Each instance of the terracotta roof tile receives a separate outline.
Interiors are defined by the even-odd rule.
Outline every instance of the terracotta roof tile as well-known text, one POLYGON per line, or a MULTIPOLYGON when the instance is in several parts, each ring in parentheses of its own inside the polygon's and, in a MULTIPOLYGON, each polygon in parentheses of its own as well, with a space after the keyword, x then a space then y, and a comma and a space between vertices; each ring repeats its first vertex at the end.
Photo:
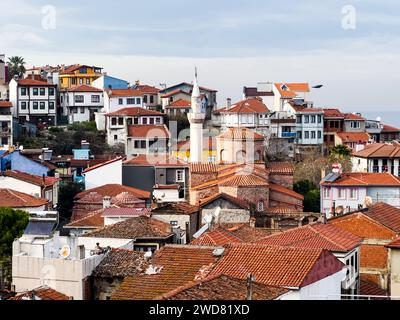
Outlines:
POLYGON ((366 146, 364 149, 357 152, 353 153, 353 156, 357 157, 368 158, 400 158, 400 147, 396 146, 392 144, 378 143, 374 143, 366 146))
POLYGON ((382 289, 376 284, 370 281, 365 280, 361 280, 360 283, 360 295, 375 296, 388 296, 388 292, 382 289))
POLYGON ((164 108, 168 109, 185 108, 191 108, 191 102, 187 100, 182 99, 178 99, 178 100, 172 102, 164 108))
POLYGON ((383 127, 381 133, 399 133, 400 131, 400 129, 389 125, 383 124, 383 127))
POLYGON ((283 174, 293 174, 294 170, 293 164, 289 162, 269 162, 267 166, 270 173, 272 174, 276 173, 283 174))
POLYGON ((234 104, 229 108, 228 109, 218 110, 222 113, 235 113, 239 114, 246 113, 267 113, 270 111, 266 105, 262 102, 262 99, 258 98, 250 98, 243 100, 234 104))
POLYGON ((47 286, 42 286, 32 290, 23 292, 18 294, 14 297, 13 297, 8 300, 33 300, 33 299, 42 300, 71 300, 70 297, 66 296, 66 295, 55 290, 47 286), (32 295, 34 298, 32 299, 32 295))
POLYGON ((202 247, 186 245, 167 245, 156 252, 152 261, 152 265, 162 268, 159 273, 151 275, 139 275, 126 277, 115 293, 111 297, 112 300, 135 300, 154 299, 192 281, 206 277, 219 258, 212 255, 215 247, 202 247))
POLYGON ((89 194, 90 193, 95 193, 99 194, 102 199, 105 195, 106 196, 114 197, 123 192, 128 192, 140 199, 149 199, 150 197, 150 192, 138 189, 133 187, 125 186, 118 184, 107 184, 102 186, 86 190, 80 193, 75 196, 75 199, 80 199, 89 194))
POLYGON ((329 224, 313 224, 287 230, 281 233, 277 233, 260 240, 256 242, 269 245, 286 246, 306 248, 326 249, 331 251, 340 252, 346 252, 351 250, 360 245, 362 238, 356 236, 349 232, 329 224))
POLYGON ((115 207, 110 207, 102 210, 102 216, 105 217, 128 217, 147 216, 151 216, 151 213, 149 208, 141 208, 121 207, 123 208, 115 207))
POLYGON ((85 237, 113 238, 125 239, 148 238, 167 238, 173 235, 170 224, 145 216, 141 216, 132 218, 110 225, 109 225, 97 230, 83 235, 85 237))
MULTIPOLYGON (((221 275, 211 276, 206 279, 189 283, 172 291, 157 298, 157 299, 168 300, 247 300, 247 280, 239 279, 219 274, 221 275)), ((252 292, 252 300, 273 300, 289 291, 286 289, 265 285, 257 283, 253 283, 252 292)))
POLYGON ((146 166, 165 167, 187 167, 190 165, 189 164, 175 157, 171 156, 167 154, 159 154, 157 155, 138 155, 138 156, 125 161, 124 165, 146 166))
POLYGON ((28 79, 22 79, 17 81, 19 85, 26 86, 49 86, 56 87, 56 85, 54 84, 49 83, 45 81, 41 81, 27 78, 28 79))
POLYGON ((231 202, 235 204, 244 209, 248 210, 251 208, 250 207, 249 203, 243 200, 236 197, 231 196, 225 193, 218 193, 216 194, 211 196, 207 198, 201 199, 199 204, 201 208, 202 207, 203 207, 210 203, 211 203, 216 200, 222 198, 229 202, 231 202))
POLYGON ((141 92, 143 93, 141 94, 158 94, 160 90, 160 89, 157 88, 153 86, 147 85, 139 85, 135 87, 135 89, 141 92))
POLYGON ((170 203, 166 204, 152 210, 152 214, 179 214, 188 215, 196 213, 200 210, 198 206, 191 205, 190 203, 185 201, 186 202, 181 201, 183 202, 178 202, 170 203))
POLYGON ((364 132, 338 132, 337 134, 340 139, 345 143, 347 142, 362 143, 368 143, 369 139, 370 141, 370 136, 368 133, 364 132))
POLYGON ((11 108, 13 106, 12 103, 13 102, 7 101, 0 101, 0 108, 11 108))
POLYGON ((400 179, 397 177, 389 173, 343 173, 338 179, 333 182, 327 182, 325 181, 321 182, 321 185, 328 186, 389 186, 395 186, 400 187, 400 179))
POLYGON ((167 98, 177 94, 185 94, 189 96, 191 96, 191 94, 185 91, 180 89, 176 89, 176 90, 171 91, 167 93, 161 95, 161 98, 167 98))
POLYGON ((360 252, 360 267, 363 268, 386 269, 388 266, 388 250, 385 246, 381 245, 376 245, 362 244, 360 252))
POLYGON ((292 190, 280 185, 273 183, 269 183, 269 188, 274 191, 276 192, 285 194, 293 197, 300 200, 304 200, 304 196, 292 190))
POLYGON ((363 117, 357 114, 351 113, 345 113, 345 120, 355 120, 364 121, 367 120, 363 117))
POLYGON ((46 187, 47 186, 51 186, 58 182, 59 181, 61 181, 61 179, 53 177, 33 175, 19 171, 13 170, 7 170, 2 173, 3 175, 27 182, 40 186, 46 187))
POLYGON ((302 211, 297 210, 293 208, 289 207, 285 205, 277 205, 279 206, 270 207, 265 209, 265 213, 267 214, 286 215, 293 216, 304 215, 304 212, 302 211))
POLYGON ((128 127, 128 136, 131 137, 142 137, 151 138, 155 137, 164 138, 168 138, 170 137, 170 133, 168 129, 165 125, 131 125, 129 126, 128 127))
POLYGON ((129 107, 125 108, 122 108, 116 111, 109 113, 106 114, 106 116, 156 116, 165 116, 165 114, 157 111, 152 110, 139 107, 129 107))
POLYGON ((81 86, 74 87, 70 89, 69 89, 66 91, 73 92, 96 92, 101 93, 104 91, 102 90, 92 86, 86 85, 79 85, 81 86))
POLYGON ((213 275, 222 273, 236 278, 246 279, 249 272, 255 276, 256 282, 268 285, 290 287, 302 287, 320 280, 341 270, 344 266, 333 254, 326 250, 285 247, 279 247, 256 244, 243 243, 231 245, 226 253, 210 274, 213 275), (319 269, 318 273, 314 272, 319 269))
POLYGON ((111 89, 106 91, 109 97, 137 97, 142 96, 143 93, 139 90, 131 89, 111 89))
POLYGON ((240 239, 244 242, 255 242, 271 234, 271 231, 267 229, 257 228, 250 226, 249 223, 242 223, 228 224, 226 223, 221 225, 224 228, 240 239))
POLYGON ((373 204, 370 208, 363 213, 370 218, 378 222, 397 233, 400 233, 400 209, 385 203, 381 202, 373 204))
POLYGON ((219 165, 214 163, 190 163, 190 172, 195 173, 206 173, 217 172, 219 165))
POLYGON ((331 108, 325 108, 323 109, 324 113, 324 118, 334 118, 343 119, 345 118, 345 114, 342 113, 339 109, 331 108))
POLYGON ((297 96, 297 92, 310 92, 308 83, 275 83, 275 86, 278 90, 281 96, 285 98, 293 98, 297 96), (284 85, 288 88, 286 90, 282 89, 283 85, 284 85))
POLYGON ((264 136, 252 130, 244 128, 228 128, 227 130, 222 133, 218 136, 219 139, 228 140, 264 140, 264 136))
POLYGON ((49 202, 45 199, 41 198, 37 198, 28 194, 14 190, 10 189, 0 188, 0 207, 23 208, 38 207, 46 205, 49 202))
POLYGON ((104 219, 102 215, 103 213, 103 209, 101 209, 95 211, 80 219, 75 220, 71 222, 64 226, 64 228, 91 228, 96 229, 100 228, 104 226, 104 219))
POLYGON ((242 242, 242 240, 232 234, 228 231, 220 227, 210 231, 207 231, 204 233, 198 238, 191 241, 190 245, 211 246, 222 246, 228 244, 234 243, 238 243, 242 242))

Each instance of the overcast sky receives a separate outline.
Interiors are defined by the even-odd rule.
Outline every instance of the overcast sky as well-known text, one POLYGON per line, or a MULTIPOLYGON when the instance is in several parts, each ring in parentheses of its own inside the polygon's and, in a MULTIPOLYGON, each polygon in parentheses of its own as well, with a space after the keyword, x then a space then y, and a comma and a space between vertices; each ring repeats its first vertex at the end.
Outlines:
POLYGON ((56 1, 0 0, 1 15, 0 26, 0 52, 9 56, 22 55, 30 66, 48 64, 91 64, 100 66, 111 75, 123 78, 133 83, 137 78, 143 83, 155 85, 162 83, 169 85, 183 81, 192 81, 195 65, 199 70, 199 81, 201 85, 218 89, 218 103, 223 104, 227 96, 235 101, 240 99, 243 85, 253 86, 259 81, 290 82, 308 82, 312 84, 324 84, 323 88, 313 91, 312 97, 318 107, 339 107, 346 111, 372 112, 377 111, 397 111, 398 100, 395 96, 400 82, 400 0, 370 0, 348 1, 335 0, 283 1, 249 0, 244 1, 226 0, 204 0, 200 1, 180 0, 124 1, 82 0, 56 1))

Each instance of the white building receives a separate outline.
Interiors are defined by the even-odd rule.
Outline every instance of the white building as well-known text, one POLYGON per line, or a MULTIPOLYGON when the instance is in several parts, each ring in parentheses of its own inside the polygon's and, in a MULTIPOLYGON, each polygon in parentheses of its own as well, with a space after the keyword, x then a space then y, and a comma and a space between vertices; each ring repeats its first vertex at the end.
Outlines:
POLYGON ((142 92, 138 90, 132 89, 111 89, 105 91, 104 98, 104 109, 106 113, 113 112, 123 108, 130 107, 143 107, 143 101, 142 92))
POLYGON ((122 157, 119 157, 108 161, 88 168, 83 171, 83 174, 85 178, 85 190, 86 190, 102 186, 106 184, 117 184, 122 185, 122 157))
POLYGON ((107 143, 110 145, 115 145, 119 143, 125 143, 127 138, 127 134, 128 126, 143 125, 164 125, 164 120, 165 114, 156 111, 143 108, 139 107, 129 107, 127 108, 123 108, 111 113, 106 113, 106 120, 105 125, 107 133, 107 143))
POLYGON ((13 144, 13 126, 12 107, 12 103, 8 101, 0 101, 0 147, 3 146, 12 146, 13 144))
POLYGON ((68 122, 71 124, 77 122, 91 121, 95 119, 95 113, 99 112, 104 106, 104 99, 102 90, 91 86, 85 85, 63 90, 60 94, 60 101, 62 109, 63 114, 68 116, 68 122))
POLYGON ((389 173, 349 173, 337 174, 331 173, 324 178, 321 183, 321 210, 328 218, 334 215, 358 210, 372 203, 383 202, 396 207, 400 208, 400 182, 398 178, 389 173))
POLYGON ((5 55, 4 54, 0 54, 0 101, 3 100, 7 100, 8 98, 8 85, 6 82, 7 77, 6 72, 6 67, 5 69, 6 63, 5 55))
POLYGON ((51 126, 56 124, 57 85, 46 82, 27 78, 19 80, 11 79, 9 86, 9 98, 13 105, 13 116, 25 120, 32 122, 36 124, 49 125, 51 126))

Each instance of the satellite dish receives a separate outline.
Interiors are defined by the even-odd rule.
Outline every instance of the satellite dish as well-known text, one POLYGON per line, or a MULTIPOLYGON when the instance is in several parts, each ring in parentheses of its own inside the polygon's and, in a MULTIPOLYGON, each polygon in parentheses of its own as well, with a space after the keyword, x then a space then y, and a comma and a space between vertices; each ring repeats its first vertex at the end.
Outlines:
POLYGON ((69 257, 71 253, 71 249, 69 245, 64 245, 60 250, 59 254, 61 257, 65 259, 69 257))
POLYGON ((381 121, 381 117, 379 115, 376 119, 376 121, 380 122, 381 121))

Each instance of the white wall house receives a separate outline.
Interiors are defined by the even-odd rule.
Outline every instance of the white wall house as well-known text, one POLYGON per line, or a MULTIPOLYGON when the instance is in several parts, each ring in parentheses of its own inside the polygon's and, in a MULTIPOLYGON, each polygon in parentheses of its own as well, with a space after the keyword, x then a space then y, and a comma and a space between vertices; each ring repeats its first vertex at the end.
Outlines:
POLYGON ((19 80, 11 79, 9 86, 9 90, 10 100, 13 105, 13 116, 18 118, 27 120, 36 124, 51 125, 56 125, 57 91, 57 85, 28 78, 19 80))
POLYGON ((8 101, 0 101, 0 147, 8 145, 9 146, 13 145, 13 126, 12 107, 12 103, 8 101))
POLYGON ((123 108, 130 107, 143 107, 143 99, 142 94, 139 90, 131 89, 112 89, 110 90, 106 90, 104 94, 104 109, 106 113, 113 112, 123 108))
POLYGON ((100 111, 104 106, 104 99, 102 90, 91 86, 85 85, 80 86, 69 89, 66 89, 60 93, 60 101, 63 112, 64 115, 68 115, 68 121, 70 124, 78 122, 90 121, 95 120, 95 113, 100 111))
POLYGON ((117 184, 122 185, 122 159, 123 158, 119 157, 108 161, 88 168, 83 171, 83 174, 85 178, 85 188, 86 190, 102 186, 106 184, 117 184))

